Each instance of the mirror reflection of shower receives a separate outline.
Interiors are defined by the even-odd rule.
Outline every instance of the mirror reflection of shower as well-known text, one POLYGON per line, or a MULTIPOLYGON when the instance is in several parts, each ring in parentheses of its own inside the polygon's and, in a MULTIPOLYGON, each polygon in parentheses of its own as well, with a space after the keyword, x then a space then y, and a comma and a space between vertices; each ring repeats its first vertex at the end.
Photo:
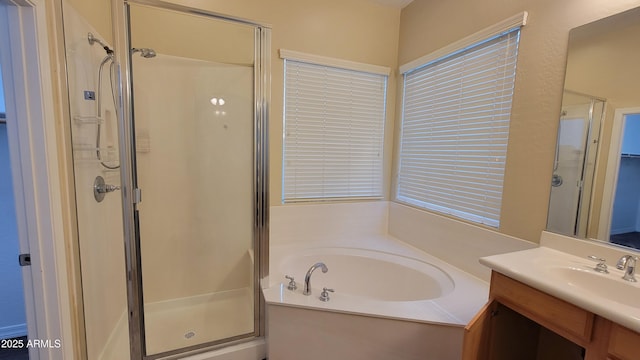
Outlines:
MULTIPOLYGON (((101 145, 102 111, 102 103, 103 99, 102 90, 102 73, 105 65, 109 64, 109 76, 111 95, 112 100, 116 110, 116 116, 119 108, 116 103, 117 99, 116 92, 116 65, 114 59, 114 51, 110 48, 102 41, 89 32, 87 38, 90 45, 99 44, 105 50, 106 54, 99 66, 98 73, 97 91, 95 96, 96 106, 97 127, 95 145, 96 143, 96 156, 100 164, 106 169, 113 170, 120 168, 119 164, 116 165, 108 164, 104 161, 101 152, 101 145)), ((148 48, 131 48, 131 54, 139 53, 144 58, 152 58, 156 56, 156 52, 152 49, 148 48)))
POLYGON ((152 58, 156 56, 156 52, 152 49, 148 48, 132 48, 131 51, 132 54, 139 52, 142 57, 147 58, 152 58))
MULTIPOLYGON (((556 143, 554 165, 553 169, 552 184, 553 187, 558 187, 562 185, 564 181, 562 177, 558 172, 560 158, 559 154, 560 150, 560 143, 558 140, 556 143)), ((561 119, 567 115, 567 111, 562 109, 561 115, 561 119)), ((558 129, 558 139, 561 135, 561 131, 562 127, 560 126, 558 129)))
POLYGON ((599 141, 599 137, 604 108, 605 100, 594 96, 582 94, 565 89, 560 117, 551 185, 551 192, 547 225, 548 230, 567 235, 577 235, 586 234, 588 226, 589 207, 592 200, 590 190, 594 181, 595 163, 599 141))

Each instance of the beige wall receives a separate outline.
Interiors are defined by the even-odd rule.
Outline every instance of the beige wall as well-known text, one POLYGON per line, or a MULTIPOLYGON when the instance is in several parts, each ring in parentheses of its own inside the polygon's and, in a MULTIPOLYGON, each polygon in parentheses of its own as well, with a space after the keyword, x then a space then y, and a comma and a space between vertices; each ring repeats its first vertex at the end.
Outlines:
POLYGON ((545 226, 556 137, 561 105, 567 49, 568 32, 572 28, 640 5, 639 0, 628 0, 612 2, 607 0, 568 0, 564 1, 538 0, 488 0, 482 1, 468 0, 446 1, 416 0, 402 11, 398 63, 402 64, 426 54, 522 11, 529 11, 529 23, 522 29, 514 96, 505 177, 500 232, 536 242, 545 226))
MULTIPOLYGON (((280 205, 281 179, 283 64, 276 51, 282 48, 395 68, 401 64, 419 57, 523 10, 530 11, 529 24, 523 29, 513 107, 513 111, 500 232, 536 242, 546 222, 549 187, 563 83, 569 29, 639 5, 640 0, 566 0, 562 1, 540 0, 495 0, 475 1, 416 0, 402 11, 363 0, 327 0, 322 2, 306 0, 172 0, 177 3, 266 23, 272 26, 272 100, 270 130, 271 176, 270 192, 272 205, 280 205)), ((111 0, 68 0, 106 42, 112 45, 111 0)), ((388 120, 396 115, 397 73, 395 69, 390 77, 388 95, 388 120)), ((392 139, 394 122, 389 120, 387 127, 385 170, 388 185, 391 178, 392 139)))
MULTIPOLYGON (((400 10, 395 8, 376 4, 367 0, 327 0, 323 1, 297 0, 238 0, 234 1, 210 0, 172 0, 172 2, 260 22, 272 26, 272 78, 271 90, 272 98, 269 127, 270 135, 270 205, 281 205, 283 82, 283 61, 279 58, 278 49, 285 49, 365 63, 397 68, 397 52, 400 10)), ((387 99, 387 119, 385 150, 385 169, 386 189, 389 188, 392 148, 393 118, 395 111, 396 70, 390 75, 387 99)))
MULTIPOLYGON (((277 51, 282 48, 396 68, 401 64, 419 57, 524 10, 529 11, 529 23, 523 28, 513 105, 500 232, 538 242, 540 231, 545 228, 552 163, 561 101, 569 29, 640 5, 639 0, 628 0, 613 2, 602 0, 544 1, 522 0, 510 1, 488 0, 480 2, 471 0, 445 1, 416 0, 402 11, 363 0, 344 1, 334 0, 320 2, 285 0, 240 0, 236 1, 172 0, 175 3, 262 22, 272 27, 272 100, 270 128, 270 193, 272 205, 279 205, 281 197, 281 180, 283 65, 277 51)), ((98 29, 109 29, 110 19, 107 0, 73 1, 98 29)), ((388 119, 397 119, 397 70, 390 76, 388 99, 388 119)), ((387 128, 385 175, 388 186, 394 177, 391 172, 392 138, 394 123, 389 120, 387 128)))
POLYGON ((103 38, 108 44, 113 44, 111 5, 111 0, 66 0, 103 38))
POLYGON ((254 43, 255 33, 253 26, 228 22, 216 21, 200 16, 179 13, 162 9, 131 4, 130 9, 131 32, 131 48, 151 48, 160 54, 169 55, 222 63, 244 65, 252 65, 254 61, 254 43))
POLYGON ((638 83, 640 83, 640 68, 637 63, 640 56, 640 47, 637 46, 640 35, 640 8, 627 13, 624 18, 618 17, 601 21, 594 25, 579 28, 572 32, 568 51, 566 77, 566 88, 605 99, 616 108, 625 107, 631 107, 640 105, 640 98, 638 94, 638 83))

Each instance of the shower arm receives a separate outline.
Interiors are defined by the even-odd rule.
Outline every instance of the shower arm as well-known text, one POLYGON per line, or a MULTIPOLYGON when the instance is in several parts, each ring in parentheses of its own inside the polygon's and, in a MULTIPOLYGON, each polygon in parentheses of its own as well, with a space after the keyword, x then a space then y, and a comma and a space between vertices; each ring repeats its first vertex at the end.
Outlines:
POLYGON ((99 39, 94 36, 90 31, 87 36, 88 41, 90 45, 94 45, 92 44, 97 43, 105 50, 107 54, 109 54, 113 55, 114 51, 110 48, 103 42, 99 39))

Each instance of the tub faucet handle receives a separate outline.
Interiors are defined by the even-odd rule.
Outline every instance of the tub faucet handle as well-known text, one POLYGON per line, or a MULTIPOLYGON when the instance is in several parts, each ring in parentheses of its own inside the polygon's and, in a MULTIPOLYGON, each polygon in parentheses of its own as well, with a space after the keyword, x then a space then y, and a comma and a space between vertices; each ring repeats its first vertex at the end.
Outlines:
POLYGON ((334 292, 334 289, 330 289, 325 287, 323 287, 323 291, 321 293, 319 297, 319 300, 326 302, 330 300, 328 292, 334 292))
POLYGON ((297 289, 297 285, 295 281, 294 277, 293 277, 286 275, 285 274, 285 278, 289 280, 290 280, 287 288, 292 291, 297 289))

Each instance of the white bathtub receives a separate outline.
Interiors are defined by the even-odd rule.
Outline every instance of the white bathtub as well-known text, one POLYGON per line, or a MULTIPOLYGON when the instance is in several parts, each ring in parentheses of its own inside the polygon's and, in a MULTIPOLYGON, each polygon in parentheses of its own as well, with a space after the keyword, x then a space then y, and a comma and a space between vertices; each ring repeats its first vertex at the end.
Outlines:
MULTIPOLYGON (((333 288, 340 294, 345 294, 344 299, 341 295, 336 298, 341 300, 347 299, 358 301, 362 300, 384 302, 429 300, 447 295, 455 288, 453 280, 445 271, 426 262, 382 252, 362 249, 344 248, 318 248, 304 250, 284 257, 279 264, 279 274, 305 274, 311 265, 322 261, 331 270, 324 274, 318 269, 312 276, 312 288, 315 294, 319 294, 318 289, 324 287, 333 288)), ((304 283, 304 277, 298 277, 301 287, 304 283)))
POLYGON ((317 351, 327 356, 326 347, 334 348, 328 358, 371 359, 420 359, 427 352, 431 354, 430 359, 459 359, 464 327, 487 301, 488 291, 487 284, 427 254, 415 250, 388 236, 379 236, 365 239, 337 241, 325 244, 288 245, 272 247, 270 257, 270 280, 262 286, 268 310, 269 356, 278 359, 296 359, 294 343, 302 343, 306 353, 313 353, 309 347, 318 346, 317 351), (302 295, 306 271, 316 262, 323 262, 328 268, 327 274, 316 268, 311 278, 312 295, 302 295), (318 299, 323 287, 335 289, 327 303, 318 299), (294 276, 299 287, 294 291, 288 291, 285 275, 294 276), (362 347, 363 342, 369 343, 367 349, 376 349, 370 352, 362 347), (402 349, 402 352, 384 352, 390 349, 402 349), (367 244, 367 248, 354 248, 359 244, 367 244), (354 349, 348 344, 360 344, 354 349), (349 247, 334 246, 338 243, 349 247))

